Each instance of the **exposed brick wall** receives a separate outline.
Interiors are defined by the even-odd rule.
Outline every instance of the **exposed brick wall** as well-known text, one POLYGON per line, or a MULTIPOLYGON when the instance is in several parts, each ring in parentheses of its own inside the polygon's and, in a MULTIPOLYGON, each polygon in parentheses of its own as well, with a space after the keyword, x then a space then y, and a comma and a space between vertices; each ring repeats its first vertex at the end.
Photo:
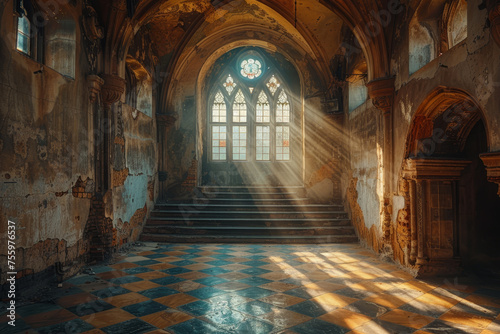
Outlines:
MULTIPOLYGON (((75 198, 92 198, 93 190, 93 181, 89 179, 83 181, 80 176, 72 188, 72 193, 75 198)), ((64 193, 58 193, 60 194, 56 194, 56 196, 60 195, 61 197, 64 193)))
POLYGON ((122 170, 113 170, 112 175, 112 187, 123 186, 129 174, 129 170, 130 169, 126 168, 122 170))

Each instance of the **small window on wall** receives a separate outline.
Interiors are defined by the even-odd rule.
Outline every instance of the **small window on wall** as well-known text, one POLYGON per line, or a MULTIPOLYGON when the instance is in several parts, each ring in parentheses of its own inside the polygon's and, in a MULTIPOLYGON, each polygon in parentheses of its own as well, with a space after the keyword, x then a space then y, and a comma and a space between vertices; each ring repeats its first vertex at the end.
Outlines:
POLYGON ((43 58, 43 28, 46 24, 44 16, 40 15, 34 15, 35 10, 30 0, 19 0, 16 4, 16 11, 18 15, 17 22, 16 47, 17 50, 27 56, 37 61, 42 62, 43 58))

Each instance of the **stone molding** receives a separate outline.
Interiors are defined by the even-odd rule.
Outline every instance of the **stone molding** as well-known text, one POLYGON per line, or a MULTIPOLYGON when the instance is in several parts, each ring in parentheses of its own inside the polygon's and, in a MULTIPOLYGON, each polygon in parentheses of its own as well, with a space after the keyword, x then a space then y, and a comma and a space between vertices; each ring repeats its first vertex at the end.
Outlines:
POLYGON ((486 167, 487 174, 487 178, 489 182, 497 183, 499 185, 498 192, 499 197, 500 195, 500 152, 494 152, 490 153, 486 153, 479 155, 486 167))
POLYGON ((457 180, 459 179, 464 168, 472 162, 472 161, 452 159, 435 159, 411 158, 406 160, 403 172, 403 177, 407 179, 418 180, 457 180))

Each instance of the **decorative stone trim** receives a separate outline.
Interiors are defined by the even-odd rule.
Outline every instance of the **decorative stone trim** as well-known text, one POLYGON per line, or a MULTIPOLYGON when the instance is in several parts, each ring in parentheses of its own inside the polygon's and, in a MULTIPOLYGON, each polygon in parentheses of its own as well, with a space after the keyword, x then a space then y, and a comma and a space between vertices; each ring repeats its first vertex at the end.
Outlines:
POLYGON ((487 178, 489 182, 497 183, 499 185, 498 192, 499 197, 500 195, 500 152, 494 152, 490 153, 486 153, 479 155, 486 167, 487 174, 487 178))
POLYGON ((496 1, 496 2, 490 10, 489 12, 490 30, 492 37, 498 46, 500 46, 500 1, 496 1))
POLYGON ((111 106, 111 105, 119 100, 121 96, 125 91, 126 83, 125 79, 122 78, 117 75, 109 74, 103 74, 102 77, 104 80, 104 84, 102 87, 102 94, 103 104, 107 107, 111 106))

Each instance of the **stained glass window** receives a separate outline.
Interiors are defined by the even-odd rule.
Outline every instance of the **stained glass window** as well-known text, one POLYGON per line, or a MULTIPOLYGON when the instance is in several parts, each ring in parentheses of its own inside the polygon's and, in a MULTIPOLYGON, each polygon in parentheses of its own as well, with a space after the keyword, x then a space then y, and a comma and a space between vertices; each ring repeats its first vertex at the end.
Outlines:
POLYGON ((256 161, 270 161, 270 126, 256 126, 256 161))
POLYGON ((240 65, 241 70, 240 72, 243 77, 250 79, 254 79, 259 77, 262 73, 262 65, 260 61, 252 58, 248 58, 248 59, 243 60, 240 65))
POLYGON ((242 161, 246 160, 247 140, 247 126, 233 126, 232 131, 232 148, 233 152, 232 157, 234 161, 242 161))
POLYGON ((261 91, 258 98, 256 109, 256 122, 261 123, 266 123, 270 122, 270 107, 267 96, 263 91, 261 91))
POLYGON ((226 126, 212 126, 212 160, 221 161, 226 160, 227 138, 226 137, 227 130, 226 126))
POLYGON ((288 123, 290 120, 290 105, 286 93, 282 90, 279 96, 277 104, 276 113, 276 122, 281 123, 288 123))
POLYGON ((237 85, 234 81, 234 79, 230 76, 232 75, 228 75, 228 76, 225 83, 223 85, 228 93, 230 96, 237 85))
POLYGON ((276 126, 276 161, 286 161, 290 160, 290 132, 288 126, 276 126))
POLYGON ((272 76, 269 80, 267 84, 266 84, 272 95, 274 96, 274 95, 279 87, 280 87, 280 84, 276 77, 273 74, 272 76))
POLYGON ((236 95, 233 106, 233 122, 243 123, 247 121, 247 107, 246 103, 245 98, 241 90, 240 89, 236 95))
POLYGON ((227 118, 226 113, 226 104, 224 98, 224 97, 221 91, 218 91, 216 95, 215 96, 212 108, 212 122, 219 123, 225 123, 227 118))

